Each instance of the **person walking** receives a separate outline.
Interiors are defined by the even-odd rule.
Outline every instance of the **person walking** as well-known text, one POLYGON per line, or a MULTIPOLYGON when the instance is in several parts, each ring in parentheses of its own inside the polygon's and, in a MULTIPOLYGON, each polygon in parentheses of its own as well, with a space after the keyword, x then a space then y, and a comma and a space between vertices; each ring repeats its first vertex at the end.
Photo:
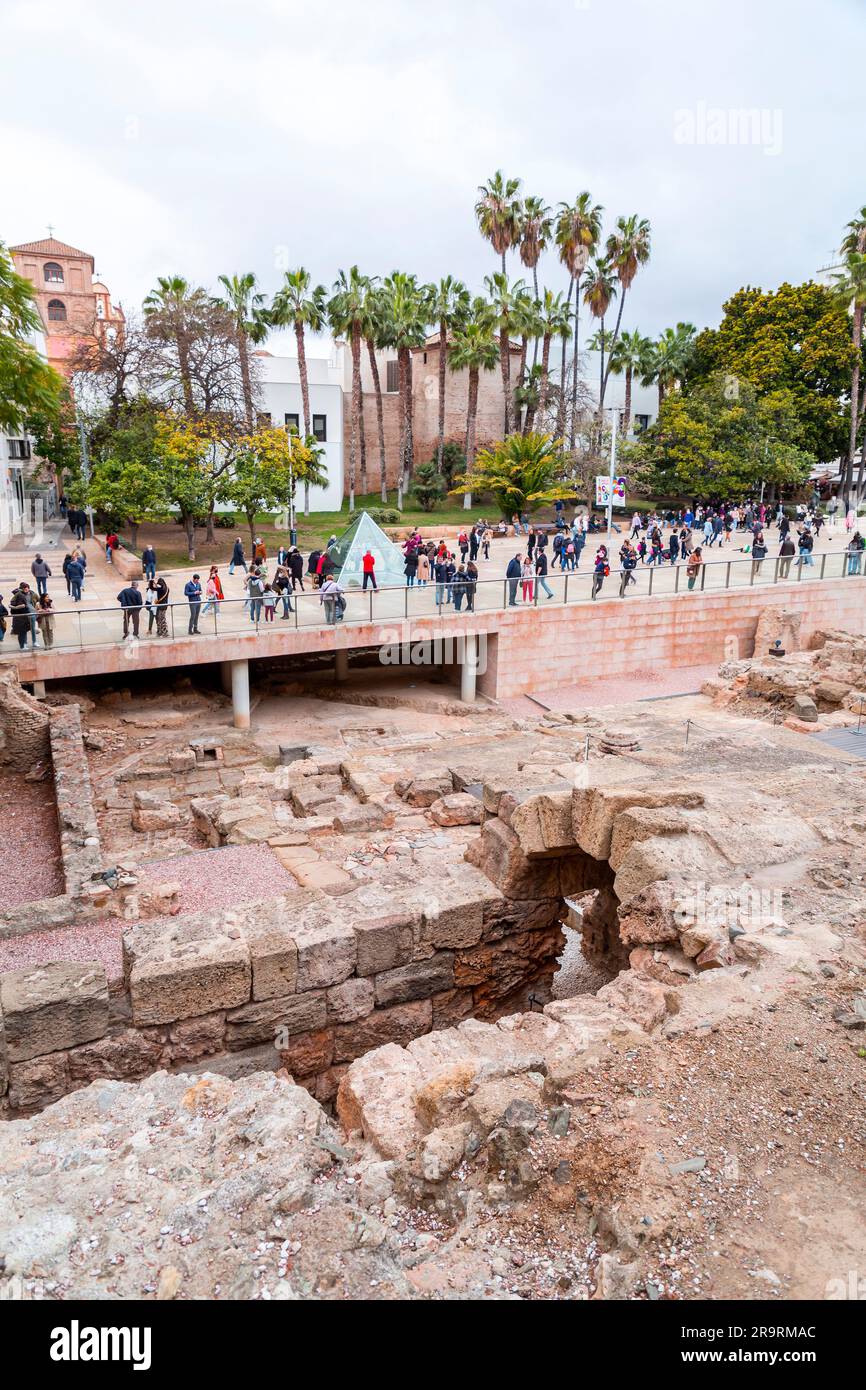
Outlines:
POLYGON ((788 579, 790 572, 791 562, 796 550, 793 539, 787 531, 781 542, 779 553, 779 579, 788 579))
POLYGON ((290 549, 288 561, 288 569, 291 579, 291 584, 293 593, 297 588, 304 590, 303 574, 304 566, 303 557, 297 547, 298 546, 294 546, 290 549))
POLYGON ((294 611, 291 601, 292 583, 287 566, 282 566, 277 569, 274 579, 273 586, 283 607, 281 620, 287 620, 290 613, 294 611))
POLYGON ((533 563, 528 555, 523 558, 521 565, 521 579, 522 601, 532 603, 534 600, 534 572, 533 563))
POLYGON ((325 609, 327 625, 334 625, 338 622, 343 620, 345 605, 343 591, 338 583, 331 575, 324 580, 320 590, 320 601, 325 609))
POLYGON ((604 579, 610 574, 608 552, 606 546, 602 544, 597 551, 594 563, 591 595, 591 599, 595 600, 601 591, 604 579))
POLYGON ((62 571, 66 585, 67 595, 71 598, 71 583, 69 579, 68 572, 69 565, 72 561, 72 556, 68 552, 64 554, 64 556, 62 563, 62 571))
POLYGON ((447 570, 447 553, 438 552, 433 563, 433 574, 435 582, 435 590, 434 601, 437 607, 441 606, 445 599, 448 575, 447 570))
POLYGON ((636 584, 633 572, 637 565, 638 557, 636 549, 628 538, 623 544, 620 550, 620 559, 621 575, 619 596, 624 598, 629 583, 636 584))
POLYGON ((212 610, 217 614, 219 605, 223 601, 224 596, 217 566, 211 566, 208 579, 205 588, 205 594, 206 600, 201 609, 200 617, 205 616, 208 611, 212 610))
POLYGON ((548 568, 546 554, 542 551, 537 556, 535 560, 534 571, 538 586, 544 591, 547 598, 554 598, 554 593, 547 581, 548 568))
POLYGON ((43 592, 38 599, 36 609, 37 622, 43 645, 46 650, 50 650, 53 646, 54 642, 55 616, 51 596, 43 592))
POLYGON ((144 606, 147 610, 148 614, 148 636, 152 633, 154 625, 156 621, 156 599, 157 593, 155 580, 150 577, 147 581, 144 597, 144 606))
POLYGON ((465 567, 462 563, 457 569, 452 582, 452 589, 453 603, 455 614, 461 611, 463 600, 466 594, 466 572, 465 567))
POLYGON ((260 570, 254 569, 248 575, 244 583, 247 593, 247 602, 249 609, 250 622, 257 623, 261 619, 262 601, 265 585, 260 570))
POLYGON ((26 589, 19 585, 13 592, 10 601, 9 609, 12 621, 11 628, 13 636, 17 637, 19 648, 23 651, 27 646, 27 637, 31 636, 31 646, 35 649, 36 644, 31 622, 32 608, 26 589))
POLYGON ((154 606, 156 615, 157 633, 157 638, 169 636, 167 619, 169 608, 170 589, 164 578, 160 576, 156 581, 154 606))
POLYGON ((673 529, 669 538, 668 551, 669 562, 671 566, 676 566, 679 556, 679 548, 680 548, 678 535, 676 529, 673 529))
POLYGON ((798 560, 798 565, 803 565, 812 566, 814 562, 813 554, 814 538, 810 529, 806 527, 800 532, 798 546, 799 553, 798 560))
POLYGON ((852 536, 847 546, 847 555, 848 559, 847 572, 848 576, 860 574, 864 549, 866 549, 866 540, 857 529, 852 536))
POLYGON ((81 590, 84 578, 84 567, 76 552, 74 552, 66 569, 66 577, 73 603, 81 602, 81 590))
POLYGON ((44 559, 41 554, 37 553, 31 565, 31 574, 35 578, 37 587, 37 593, 40 597, 47 592, 47 580, 51 577, 52 572, 48 564, 44 559))
POLYGON ((9 611, 5 604, 3 595, 0 593, 0 644, 4 641, 8 627, 9 611))
POLYGON ((368 583, 374 591, 378 588, 375 575, 375 557, 369 547, 362 558, 363 583, 362 587, 365 592, 368 587, 368 583))
POLYGON ((243 568, 245 575, 249 573, 242 538, 239 536, 235 538, 233 546, 232 554, 229 566, 229 574, 233 576, 235 568, 243 568))
POLYGON ((76 522, 74 532, 77 540, 83 543, 85 541, 87 516, 86 512, 80 508, 75 511, 76 522))
POLYGON ((522 575, 522 565, 521 556, 517 553, 509 563, 506 570, 506 576, 508 583, 508 606, 517 606, 517 591, 522 575))
POLYGON ((687 586, 689 590, 693 590, 695 586, 702 564, 702 552, 700 547, 696 547, 689 555, 686 568, 687 578, 687 586))
POLYGON ((142 596, 139 591, 137 581, 133 580, 116 595, 123 613, 123 639, 127 640, 130 636, 130 627, 134 638, 138 638, 141 608, 143 604, 142 596))
POLYGON ((144 574, 146 580, 154 580, 156 576, 157 560, 156 553, 153 546, 148 544, 142 551, 142 562, 144 574))
POLYGON ((475 612, 475 601, 478 578, 478 570, 477 565, 474 561, 470 560, 466 566, 464 585, 465 589, 466 612, 475 612))
POLYGON ((485 560, 489 561, 490 557, 490 545, 493 539, 493 532, 489 526, 485 526, 481 539, 482 553, 485 560))
POLYGON ((474 563, 477 559, 479 546, 480 527, 476 524, 471 528, 469 538, 469 560, 474 563))
POLYGON ((760 575, 763 561, 766 557, 767 553, 767 546, 763 536, 763 532, 759 532, 754 541, 752 547, 752 579, 760 575))
POLYGON ((406 580, 406 584, 409 588, 414 586, 418 567, 418 553, 414 546, 410 546, 407 550, 405 558, 404 572, 406 580))
POLYGON ((253 560, 260 568, 267 562, 267 554, 266 547, 263 541, 260 537, 256 537, 253 548, 253 560))
POLYGON ((200 635, 198 625, 201 607, 202 589, 199 573, 194 573, 191 579, 187 581, 184 587, 184 594, 187 600, 189 609, 188 635, 200 635))

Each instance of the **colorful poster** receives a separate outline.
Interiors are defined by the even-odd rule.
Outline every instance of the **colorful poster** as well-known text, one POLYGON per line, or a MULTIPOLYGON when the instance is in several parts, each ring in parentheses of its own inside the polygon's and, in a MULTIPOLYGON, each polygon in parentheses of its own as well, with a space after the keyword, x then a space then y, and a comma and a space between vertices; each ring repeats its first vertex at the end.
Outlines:
POLYGON ((607 507, 611 501, 613 506, 625 506, 625 500, 626 478, 621 476, 612 479, 607 475, 596 475, 596 505, 600 507, 607 507))

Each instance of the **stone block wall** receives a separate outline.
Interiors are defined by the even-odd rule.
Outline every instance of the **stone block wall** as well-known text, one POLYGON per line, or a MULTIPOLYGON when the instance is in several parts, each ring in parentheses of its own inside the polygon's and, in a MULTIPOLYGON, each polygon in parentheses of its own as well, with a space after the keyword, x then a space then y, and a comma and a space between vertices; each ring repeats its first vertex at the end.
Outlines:
POLYGON ((15 672, 8 670, 0 673, 0 766, 23 772, 30 772, 41 762, 46 762, 49 754, 49 712, 43 704, 23 690, 15 672))

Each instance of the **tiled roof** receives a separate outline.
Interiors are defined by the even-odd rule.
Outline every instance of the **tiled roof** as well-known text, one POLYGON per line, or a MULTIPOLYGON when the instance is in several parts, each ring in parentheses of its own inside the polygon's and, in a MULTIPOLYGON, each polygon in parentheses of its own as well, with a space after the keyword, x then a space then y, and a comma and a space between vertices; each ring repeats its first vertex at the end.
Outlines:
POLYGON ((90 253, 77 249, 54 238, 47 238, 42 240, 13 246, 8 249, 14 252, 47 255, 80 257, 93 261, 93 257, 90 253))

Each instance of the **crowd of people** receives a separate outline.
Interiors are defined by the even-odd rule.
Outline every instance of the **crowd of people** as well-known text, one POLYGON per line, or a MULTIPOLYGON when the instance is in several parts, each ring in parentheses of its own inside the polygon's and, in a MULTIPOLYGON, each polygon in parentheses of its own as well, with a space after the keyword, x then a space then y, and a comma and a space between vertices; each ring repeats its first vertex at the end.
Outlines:
MULTIPOLYGON (((813 550, 824 526, 832 534, 839 509, 833 498, 823 509, 800 504, 792 518, 782 506, 772 509, 759 502, 634 513, 627 534, 618 546, 619 596, 624 598, 641 568, 685 565, 687 590, 695 589, 709 549, 736 548, 758 576, 770 550, 764 527, 778 527, 778 578, 788 579, 792 565, 813 566, 813 550)), ((511 532, 524 543, 506 564, 506 601, 511 608, 555 597, 548 578, 557 567, 564 574, 579 571, 589 537, 601 530, 597 516, 578 510, 567 524, 562 506, 556 505, 554 526, 533 525, 523 513, 494 524, 483 520, 459 531, 455 541, 425 539, 416 528, 401 544, 406 588, 430 589, 435 607, 450 607, 455 613, 475 611, 480 559, 490 561, 492 541, 511 532)), ((233 542, 228 575, 243 571, 242 615, 255 625, 287 620, 294 611, 293 596, 299 591, 316 591, 328 624, 340 623, 346 612, 346 594, 339 578, 335 535, 305 558, 297 546, 281 544, 271 562, 263 539, 255 537, 249 557, 242 536, 233 542)), ((48 588, 53 568, 39 552, 30 564, 32 581, 18 583, 7 605, 0 594, 0 642, 10 628, 21 649, 52 648, 55 634, 55 610, 48 588)), ((148 543, 141 553, 144 581, 130 580, 117 593, 124 640, 141 636, 143 615, 147 615, 147 636, 170 637, 171 587, 158 568, 156 550, 148 543)), ((182 584, 188 636, 201 635, 200 620, 226 602, 219 566, 211 564, 206 578, 197 571, 182 584)), ((87 569, 85 547, 76 543, 60 562, 68 597, 74 605, 81 604, 87 569)), ((866 541, 857 527, 854 511, 844 514, 848 575, 861 574, 866 541)), ((596 600, 613 568, 608 544, 600 543, 585 568, 591 572, 591 598, 596 600)), ((361 559, 362 590, 377 589, 376 556, 369 547, 361 559)), ((68 525, 78 539, 83 539, 85 514, 67 507, 68 525)), ((119 541, 113 532, 105 540, 105 561, 112 565, 119 541)))

